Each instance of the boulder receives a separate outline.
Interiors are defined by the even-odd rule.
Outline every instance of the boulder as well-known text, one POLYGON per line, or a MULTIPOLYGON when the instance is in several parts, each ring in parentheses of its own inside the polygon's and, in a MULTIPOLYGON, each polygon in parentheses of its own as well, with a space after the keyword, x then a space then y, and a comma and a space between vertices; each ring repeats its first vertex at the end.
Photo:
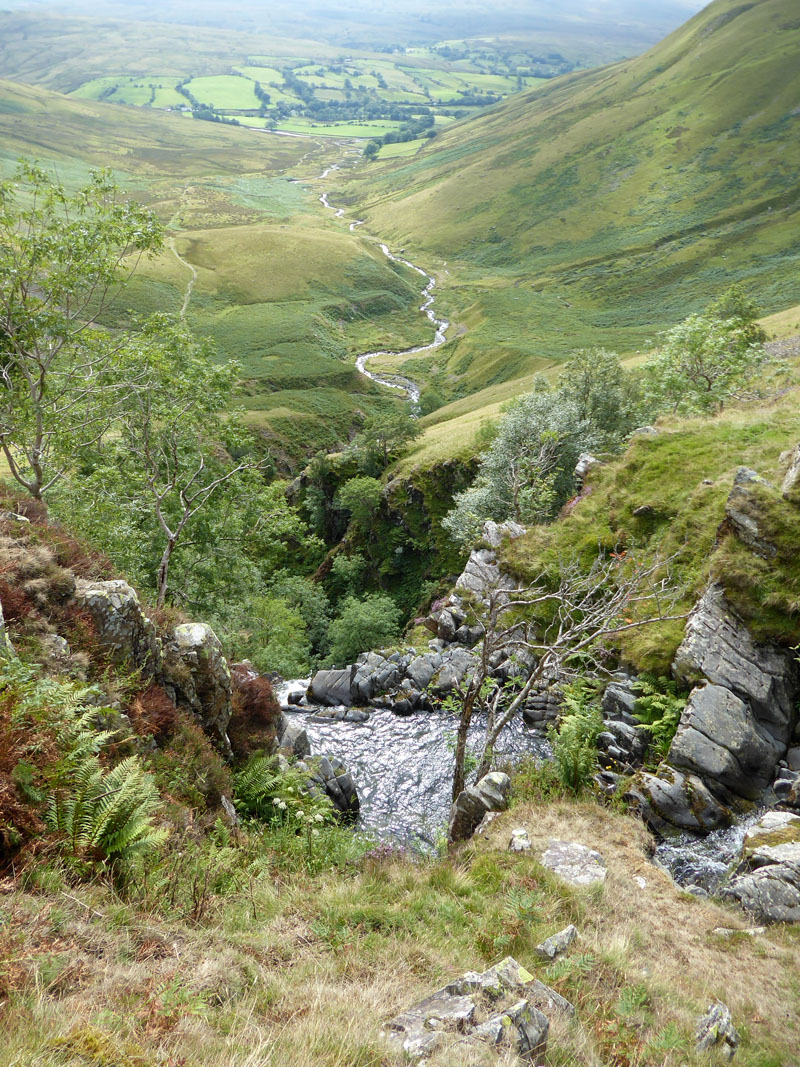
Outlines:
POLYGON ((310 687, 309 698, 312 702, 329 706, 350 706, 353 702, 351 695, 351 679, 353 671, 352 666, 341 669, 320 670, 312 678, 310 687))
POLYGON ((116 665, 133 667, 139 670, 143 678, 151 678, 159 672, 162 662, 162 649, 154 624, 144 615, 136 591, 124 580, 98 581, 77 579, 72 603, 90 615, 96 631, 98 648, 116 665))
POLYGON ((496 1046, 511 1046, 524 1058, 543 1056, 546 1052, 549 1029, 549 1021, 545 1015, 526 1000, 520 1000, 502 1012, 494 1015, 473 1030, 474 1036, 496 1046))
POLYGON ((633 780, 624 797, 629 804, 651 828, 662 835, 674 832, 675 828, 699 832, 706 832, 730 825, 731 812, 713 796, 703 781, 695 775, 685 774, 663 763, 658 769, 658 775, 641 771, 633 780))
POLYGON ((328 795, 340 816, 347 819, 355 819, 360 809, 360 802, 355 784, 351 774, 342 761, 335 757, 322 755, 309 762, 298 763, 299 768, 309 771, 312 784, 328 795))
POLYGON ((434 1050, 441 1041, 442 1031, 446 1029, 466 1032, 474 1021, 476 1010, 475 1002, 468 996, 453 995, 444 990, 439 990, 391 1020, 383 1033, 393 1045, 412 1059, 418 1059, 434 1050))
POLYGON ((527 852, 531 850, 532 846, 527 830, 523 828, 515 828, 512 832, 508 847, 509 851, 517 853, 527 852))
POLYGON ((571 923, 569 926, 548 938, 535 947, 537 953, 543 960, 553 961, 570 947, 578 937, 578 929, 571 923))
POLYGON ((637 695, 634 689, 634 679, 620 679, 611 682, 606 688, 602 700, 602 709, 605 720, 618 720, 632 725, 636 721, 635 710, 637 695))
POLYGON ((456 646, 447 648, 441 655, 442 664, 439 670, 434 676, 429 687, 432 694, 438 697, 446 696, 461 684, 468 672, 475 669, 479 663, 476 656, 467 650, 456 646))
POLYGON ((500 772, 490 772, 474 785, 468 787, 459 794, 451 809, 448 838, 452 842, 464 841, 471 836, 487 812, 503 811, 508 807, 511 785, 509 776, 500 772))
POLYGON ((756 800, 772 781, 777 763, 784 749, 767 729, 760 726, 749 705, 728 689, 711 684, 693 689, 681 715, 681 719, 667 757, 671 766, 702 778, 713 792, 724 795, 726 790, 738 797, 756 800))
POLYGON ((750 705, 760 725, 767 729, 786 748, 796 721, 796 703, 800 688, 797 668, 791 652, 772 645, 760 645, 755 642, 744 624, 729 607, 721 587, 711 584, 689 617, 684 638, 676 654, 672 669, 676 678, 689 685, 705 680, 729 690, 750 705))
POLYGON ((757 554, 767 559, 773 559, 777 553, 777 548, 769 541, 768 536, 759 523, 760 507, 758 496, 754 490, 758 488, 775 491, 775 487, 752 470, 741 466, 737 471, 725 508, 726 517, 737 538, 757 554))
POLYGON ((724 1003, 716 1002, 710 1006, 706 1014, 698 1020, 696 1034, 696 1047, 699 1052, 706 1052, 715 1047, 720 1045, 720 1050, 726 1058, 731 1059, 739 1045, 739 1035, 733 1026, 730 1009, 724 1003))
POLYGON ((583 453, 579 455, 578 460, 574 469, 574 477, 576 486, 579 491, 583 487, 588 471, 594 466, 600 464, 600 460, 590 453, 583 453))
POLYGON ((227 758, 232 756, 227 730, 231 715, 231 674, 220 643, 212 629, 204 623, 189 623, 176 626, 165 642, 162 673, 164 684, 177 704, 188 706, 203 728, 227 758))
POLYGON ((541 861, 544 866, 551 870, 561 879, 571 885, 582 886, 604 881, 607 873, 604 860, 600 853, 580 843, 551 840, 546 851, 542 854, 541 861))
POLYGON ((305 729, 301 723, 290 722, 286 717, 282 716, 279 730, 278 741, 280 748, 301 759, 311 753, 311 746, 305 729))
POLYGON ((775 863, 760 867, 750 873, 737 875, 723 891, 721 895, 737 900, 744 910, 763 922, 800 922, 800 863, 775 863))

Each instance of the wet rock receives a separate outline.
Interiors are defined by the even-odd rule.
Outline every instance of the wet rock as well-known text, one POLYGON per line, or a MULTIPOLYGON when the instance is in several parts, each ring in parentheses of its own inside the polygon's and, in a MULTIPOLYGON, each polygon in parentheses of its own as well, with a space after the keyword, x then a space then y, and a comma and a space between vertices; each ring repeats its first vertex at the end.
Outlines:
POLYGON ((512 832, 510 841, 508 847, 509 851, 517 853, 526 852, 531 850, 532 846, 527 830, 523 828, 515 828, 512 832))
POLYGON ((468 787, 461 792, 452 806, 450 819, 448 839, 452 842, 464 841, 471 836, 487 812, 507 810, 509 800, 511 784, 509 776, 500 772, 490 772, 474 785, 468 787))
POLYGON ((759 517, 760 507, 758 498, 754 491, 755 487, 775 491, 774 486, 749 468, 740 467, 735 475, 733 487, 726 503, 726 516, 737 538, 759 555, 767 559, 773 559, 777 553, 777 547, 769 541, 767 533, 759 526, 759 517))
POLYGON ((188 706, 204 730, 227 758, 233 758, 227 733, 232 710, 231 703, 232 688, 230 671, 219 641, 211 628, 204 623, 189 623, 176 626, 165 642, 162 673, 165 686, 173 694, 176 704, 188 706))
POLYGON ((673 662, 673 672, 676 678, 690 685, 704 680, 730 690, 750 705, 760 725, 768 729, 777 741, 787 746, 797 719, 795 707, 799 691, 797 668, 791 653, 775 646, 756 644, 743 622, 736 616, 728 604, 720 587, 711 584, 688 619, 684 639, 673 662))
POLYGON ((523 709, 522 716, 526 724, 541 730, 557 721, 563 701, 562 694, 557 687, 545 684, 533 690, 529 696, 523 709))
POLYGON ((284 750, 301 759, 311 753, 311 746, 305 729, 302 724, 288 721, 285 717, 281 718, 281 728, 278 738, 279 747, 284 750))
POLYGON ((429 692, 438 697, 446 696, 461 684, 468 672, 475 669, 478 661, 476 656, 465 649, 456 646, 447 649, 442 655, 442 666, 434 677, 429 692))
POLYGON ((287 704, 291 706, 303 706, 305 699, 305 693, 302 691, 290 691, 287 696, 287 704))
POLYGON ((353 819, 357 817, 360 806, 357 790, 352 776, 342 761, 335 757, 322 755, 311 761, 301 762, 298 766, 309 771, 311 782, 329 796, 337 812, 346 819, 353 819))
POLYGON ((640 771, 634 779, 623 797, 629 804, 652 829, 661 834, 668 834, 676 828, 698 832, 705 832, 730 825, 732 817, 730 811, 714 797, 701 779, 695 775, 685 774, 663 763, 658 769, 658 775, 640 771))
POLYGON ((540 944, 536 946, 536 951, 539 956, 545 960, 552 961, 565 952, 574 942, 578 936, 578 930, 572 923, 569 926, 548 938, 540 944))
POLYGON ((710 1006, 706 1014, 698 1020, 696 1035, 696 1046, 698 1051, 705 1052, 716 1047, 730 1060, 734 1055, 739 1043, 739 1036, 732 1022, 731 1012, 726 1005, 720 1002, 716 1002, 710 1006))
POLYGON ((96 630, 98 647, 117 665, 134 667, 140 671, 143 678, 151 678, 158 673, 162 662, 162 649, 153 624, 143 613, 136 591, 124 580, 92 581, 77 579, 72 603, 89 613, 96 630))
POLYGON ((611 720, 605 724, 605 730, 597 737, 597 746, 600 753, 600 762, 606 768, 628 773, 641 766, 648 748, 648 732, 621 721, 611 720))
POLYGON ((739 875, 732 880, 729 886, 722 891, 722 895, 737 900, 744 910, 763 922, 800 922, 800 863, 774 863, 759 868, 748 874, 739 875))
POLYGON ((760 725, 750 707, 730 690, 718 685, 709 684, 695 689, 691 693, 669 751, 668 762, 677 769, 699 776, 716 792, 721 784, 738 797, 755 800, 772 781, 777 762, 785 749, 766 728, 760 725))
POLYGON ((574 886, 582 886, 604 881, 607 873, 604 860, 600 853, 580 843, 551 840, 547 849, 541 857, 542 864, 564 881, 574 886))
POLYGON ((310 688, 310 698, 315 703, 328 706, 349 706, 353 703, 351 695, 351 680, 353 668, 349 667, 342 669, 320 670, 312 678, 310 688))
POLYGON ((308 721, 313 722, 332 722, 363 723, 369 720, 369 712, 360 709, 340 707, 333 707, 331 708, 320 709, 308 716, 308 721))

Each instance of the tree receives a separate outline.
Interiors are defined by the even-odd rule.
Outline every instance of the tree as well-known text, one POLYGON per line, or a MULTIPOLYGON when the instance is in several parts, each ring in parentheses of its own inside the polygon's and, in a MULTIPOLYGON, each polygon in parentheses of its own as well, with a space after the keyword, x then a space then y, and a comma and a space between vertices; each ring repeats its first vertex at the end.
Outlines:
POLYGON ((552 581, 541 580, 522 588, 496 588, 484 599, 470 604, 467 623, 483 632, 477 664, 459 693, 460 702, 453 784, 453 800, 465 787, 468 731, 477 707, 487 714, 486 732, 475 773, 476 781, 490 771, 495 745, 502 731, 522 709, 534 688, 603 670, 609 656, 608 641, 626 631, 658 622, 684 618, 685 614, 672 614, 675 596, 667 559, 642 562, 620 553, 598 556, 586 573, 574 562, 562 564, 552 581), (515 667, 514 675, 506 686, 494 681, 493 664, 510 658, 515 667))
POLYGON ((123 198, 107 172, 94 172, 88 184, 72 195, 35 164, 20 163, 13 180, 0 182, 0 445, 13 477, 32 497, 41 500, 64 474, 76 452, 102 438, 130 381, 116 372, 123 341, 97 329, 98 323, 143 254, 157 250, 162 242, 161 227, 152 213, 123 198))
POLYGON ((574 467, 580 454, 594 445, 595 436, 588 422, 581 417, 577 404, 559 392, 534 391, 518 399, 509 406, 488 449, 481 458, 478 474, 473 487, 455 496, 455 506, 442 522, 454 539, 464 544, 475 543, 487 518, 502 522, 510 518, 523 523, 541 522, 551 518, 574 490, 574 467))
POLYGON ((362 476, 348 480, 343 484, 336 495, 335 506, 349 512, 351 517, 351 523, 362 531, 366 531, 370 521, 382 498, 383 490, 380 482, 374 478, 366 476, 362 476))
POLYGON ((727 400, 750 379, 769 360, 763 343, 753 343, 751 326, 735 318, 721 319, 692 315, 666 333, 660 349, 645 365, 646 380, 650 397, 656 405, 676 413, 711 412, 721 410, 727 400))
POLYGON ((331 622, 329 632, 331 644, 330 659, 333 664, 351 664, 363 650, 391 643, 399 635, 400 611, 389 597, 379 594, 374 594, 360 599, 351 596, 345 599, 338 617, 331 622))
POLYGON ((417 421, 406 411, 395 411, 373 415, 366 420, 362 429, 352 441, 351 449, 358 454, 362 468, 368 474, 378 474, 388 467, 390 461, 402 451, 408 443, 418 437, 421 431, 417 421))
POLYGON ((750 343, 763 344, 767 339, 766 332, 757 321, 759 310, 756 304, 747 294, 743 287, 737 283, 730 287, 717 299, 708 306, 706 313, 709 318, 722 321, 735 320, 742 331, 743 335, 750 343))
POLYGON ((559 391, 575 403, 579 420, 591 426, 599 447, 608 451, 615 448, 641 423, 642 403, 634 378, 623 370, 618 354, 601 348, 580 349, 572 353, 559 378, 559 391))

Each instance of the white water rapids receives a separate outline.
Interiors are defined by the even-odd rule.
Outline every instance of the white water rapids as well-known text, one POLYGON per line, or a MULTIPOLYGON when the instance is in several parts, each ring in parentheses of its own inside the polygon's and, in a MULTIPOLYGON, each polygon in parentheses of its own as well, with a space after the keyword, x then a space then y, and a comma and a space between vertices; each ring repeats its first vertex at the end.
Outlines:
MULTIPOLYGON (((390 261, 400 264, 417 273, 426 280, 421 292, 423 301, 419 309, 427 317, 434 329, 434 338, 430 343, 395 352, 384 350, 368 352, 357 357, 356 368, 369 379, 384 386, 407 393, 408 397, 413 409, 417 408, 420 397, 420 389, 413 381, 399 375, 379 374, 369 370, 367 366, 368 362, 378 357, 395 356, 409 356, 434 350, 445 343, 447 330, 450 324, 448 320, 437 317, 434 308, 436 279, 422 268, 401 256, 394 254, 385 243, 380 243, 379 248, 390 261)), ((324 207, 333 212, 335 218, 344 218, 345 208, 336 208, 329 202, 329 193, 323 192, 319 198, 324 207)), ((338 165, 332 165, 324 170, 319 176, 319 180, 324 180, 331 172, 339 169, 338 165)), ((363 220, 354 220, 348 225, 351 232, 364 224, 363 220)))

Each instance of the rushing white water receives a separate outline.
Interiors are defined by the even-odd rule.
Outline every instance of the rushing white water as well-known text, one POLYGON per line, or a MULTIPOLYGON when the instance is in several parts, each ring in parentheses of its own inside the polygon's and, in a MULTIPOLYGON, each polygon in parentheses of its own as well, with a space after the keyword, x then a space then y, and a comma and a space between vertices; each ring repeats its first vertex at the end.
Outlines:
MULTIPOLYGON (((331 753, 342 759, 353 775, 361 803, 359 826, 383 838, 426 850, 434 848, 446 830, 450 807, 454 756, 453 746, 457 722, 454 716, 446 713, 421 711, 401 717, 386 709, 371 709, 368 721, 361 723, 328 720, 315 721, 316 707, 287 706, 288 693, 305 692, 308 679, 284 683, 276 692, 285 714, 293 721, 301 721, 306 731, 314 754, 331 753)), ((499 739, 494 755, 498 763, 515 762, 527 755, 546 759, 550 754, 549 744, 541 735, 530 729, 518 718, 509 725, 499 739)), ((470 733, 471 748, 477 749, 486 723, 476 714, 470 733)))
MULTIPOLYGON (((379 357, 396 356, 409 356, 434 350, 446 342, 446 332, 450 324, 448 320, 438 318, 434 310, 436 279, 420 267, 408 260, 393 253, 385 243, 380 243, 381 250, 390 261, 398 263, 419 274, 425 281, 421 294, 423 301, 419 309, 429 320, 434 329, 434 338, 430 343, 399 351, 379 350, 365 353, 357 357, 356 366, 360 373, 371 380, 386 387, 401 391, 407 394, 413 409, 417 408, 420 397, 420 387, 409 379, 399 375, 379 374, 368 369, 367 363, 379 357)), ((334 207, 330 202, 328 192, 323 192, 318 199, 327 210, 333 211, 335 218, 343 218, 346 209, 334 207)), ((334 164, 323 171, 318 177, 323 181, 330 173, 339 169, 338 165, 334 164)), ((351 232, 364 224, 364 220, 354 220, 348 225, 351 232)))

